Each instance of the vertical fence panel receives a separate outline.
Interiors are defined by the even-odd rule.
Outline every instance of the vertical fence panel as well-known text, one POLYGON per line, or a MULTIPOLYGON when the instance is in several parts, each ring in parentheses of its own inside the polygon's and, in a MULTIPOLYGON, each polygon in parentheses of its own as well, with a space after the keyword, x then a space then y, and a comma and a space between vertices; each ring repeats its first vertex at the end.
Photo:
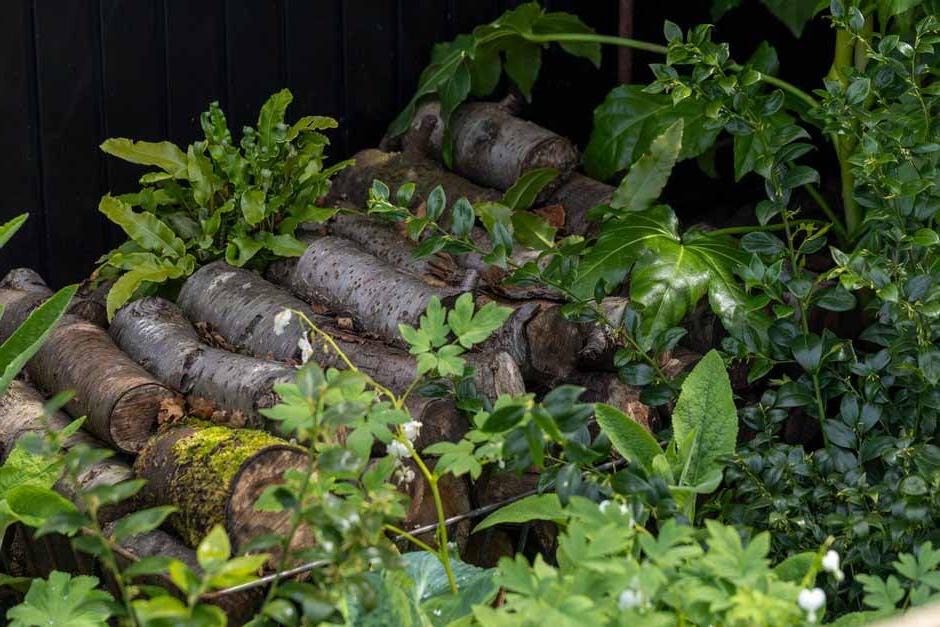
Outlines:
POLYGON ((256 124, 259 108, 270 95, 282 87, 284 83, 283 46, 283 0, 226 0, 227 111, 231 128, 239 137, 242 126, 256 124))
POLYGON ((331 154, 341 155, 346 154, 345 125, 342 94, 344 89, 343 76, 341 0, 323 0, 314 3, 307 0, 286 0, 284 10, 284 38, 286 85, 290 87, 294 95, 291 113, 291 120, 303 115, 328 115, 340 121, 340 129, 329 133, 332 144, 331 154))
POLYGON ((398 105, 399 109, 410 99, 417 86, 420 73, 429 64, 432 47, 436 42, 448 40, 448 0, 399 0, 399 84, 398 105))
POLYGON ((35 53, 30 0, 11 0, 4 5, 4 18, 0 22, 0 77, 3 81, 0 93, 0 152, 3 157, 3 167, 0 182, 4 192, 0 197, 0 221, 4 222, 23 212, 30 212, 30 218, 17 234, 0 252, 0 270, 16 266, 30 266, 46 273, 44 236, 45 224, 40 192, 40 177, 41 169, 37 140, 38 134, 35 95, 35 53))
POLYGON ((223 0, 164 0, 165 30, 165 47, 167 74, 167 104, 168 132, 171 139, 181 144, 187 144, 200 136, 199 116, 211 101, 220 101, 224 106, 226 93, 225 50, 225 9, 223 0))
POLYGON ((51 264, 46 278, 55 285, 78 280, 87 274, 93 262, 106 248, 104 221, 97 216, 96 207, 104 185, 103 162, 98 147, 100 140, 100 59, 98 22, 99 8, 96 0, 62 0, 55 3, 37 1, 34 6, 35 13, 39 118, 42 130, 40 141, 43 166, 43 198, 47 220, 46 239, 51 264))
MULTIPOLYGON (((101 22, 104 137, 122 137, 151 141, 161 141, 167 137, 166 84, 164 21, 162 0, 101 0, 101 22)), ((113 157, 105 156, 105 163, 109 190, 115 194, 135 191, 142 170, 141 166, 127 163, 113 157)), ((112 227, 109 233, 109 243, 112 247, 124 240, 124 234, 116 227, 112 227)))

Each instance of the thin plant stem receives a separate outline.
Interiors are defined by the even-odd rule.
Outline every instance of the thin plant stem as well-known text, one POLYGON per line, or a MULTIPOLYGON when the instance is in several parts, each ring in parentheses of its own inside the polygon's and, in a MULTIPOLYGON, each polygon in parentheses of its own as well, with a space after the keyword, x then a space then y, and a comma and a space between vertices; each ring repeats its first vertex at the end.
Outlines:
POLYGON ((834 230, 842 243, 848 242, 848 233, 840 218, 835 213, 831 206, 816 187, 812 185, 806 185, 804 188, 831 222, 833 230, 834 230))
POLYGON ((388 524, 382 525, 386 530, 399 536, 411 542, 423 550, 436 555, 437 551, 428 544, 406 531, 394 525, 388 524))

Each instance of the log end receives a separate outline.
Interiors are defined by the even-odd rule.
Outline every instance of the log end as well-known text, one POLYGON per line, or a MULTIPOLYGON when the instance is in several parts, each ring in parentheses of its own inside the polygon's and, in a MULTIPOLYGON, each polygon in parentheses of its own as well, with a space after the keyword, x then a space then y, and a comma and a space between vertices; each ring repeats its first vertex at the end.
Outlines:
POLYGON ((110 431, 111 440, 122 452, 135 453, 144 448, 157 425, 157 419, 165 402, 175 399, 174 392, 160 384, 154 382, 140 384, 124 392, 116 401, 111 412, 110 431))

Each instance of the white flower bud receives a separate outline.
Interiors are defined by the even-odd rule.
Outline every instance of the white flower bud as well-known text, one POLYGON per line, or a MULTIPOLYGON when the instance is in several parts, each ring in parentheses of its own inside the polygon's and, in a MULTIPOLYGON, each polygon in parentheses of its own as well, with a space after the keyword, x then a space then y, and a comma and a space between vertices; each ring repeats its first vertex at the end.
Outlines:
POLYGON ((618 602, 618 606, 621 611, 638 608, 644 604, 645 600, 642 592, 634 589, 626 589, 619 595, 618 602))
POLYGON ((401 425, 402 431, 404 435, 409 441, 414 442, 420 433, 420 431, 423 423, 413 420, 401 425))
POLYGON ((804 589, 799 593, 798 600, 799 607, 807 613, 807 621, 810 623, 815 623, 817 619, 817 612, 824 606, 826 599, 825 592, 819 587, 811 589, 804 589))
POLYGON ((291 309, 285 309, 274 316, 274 333, 279 336, 283 334, 291 320, 293 315, 291 309))
POLYGON ((388 454, 398 459, 410 457, 410 453, 408 447, 398 440, 394 440, 388 444, 387 449, 388 454))
POLYGON ((844 578, 844 574, 840 567, 840 556, 835 550, 829 550, 822 559, 822 566, 825 571, 833 575, 837 581, 842 581, 844 578))

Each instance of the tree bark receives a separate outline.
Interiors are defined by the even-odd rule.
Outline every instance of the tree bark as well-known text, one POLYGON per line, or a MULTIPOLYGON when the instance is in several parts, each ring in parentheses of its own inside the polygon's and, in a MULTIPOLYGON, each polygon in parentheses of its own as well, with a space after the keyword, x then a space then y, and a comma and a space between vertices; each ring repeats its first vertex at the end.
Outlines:
MULTIPOLYGON (((504 107, 496 103, 477 102, 462 105, 452 116, 449 129, 453 139, 453 169, 475 183, 505 191, 529 170, 546 167, 556 168, 564 176, 575 168, 579 159, 577 150, 569 140, 537 125, 514 116, 504 107)), ((402 150, 418 152, 441 159, 444 133, 439 103, 431 101, 419 107, 410 128, 401 139, 402 150)))
MULTIPOLYGON (((236 551, 251 539, 262 534, 288 532, 291 517, 288 512, 256 512, 253 505, 267 487, 281 483, 285 471, 291 469, 304 470, 307 456, 303 450, 262 431, 214 426, 183 425, 168 429, 154 437, 140 453, 134 465, 135 473, 149 481, 141 492, 141 499, 147 506, 172 505, 178 509, 168 520, 187 545, 195 547, 215 524, 223 524, 236 551)), ((300 533, 295 542, 300 546, 310 541, 308 535, 300 533)))
MULTIPOLYGON (((43 345, 25 367, 33 382, 50 395, 69 390, 76 394, 64 408, 73 417, 86 416, 85 428, 106 443, 123 452, 133 453, 143 447, 153 430, 162 404, 174 398, 173 392, 158 382, 117 347, 103 328, 71 314, 64 314, 43 345)), ((32 289, 0 289, 0 301, 5 307, 0 323, 0 339, 7 339, 45 297, 40 288, 32 289)))
POLYGON ((577 173, 572 173, 570 177, 555 190, 548 200, 549 203, 561 205, 564 209, 565 215, 565 232, 570 235, 592 235, 596 233, 598 223, 588 220, 587 213, 595 206, 609 204, 615 188, 606 184, 577 173))
MULTIPOLYGON (((46 423, 44 412, 45 399, 36 388, 21 380, 14 380, 4 395, 0 399, 0 462, 6 459, 18 440, 27 433, 41 434, 47 430, 60 431, 73 420, 61 411, 52 412, 46 423)), ((131 469, 126 463, 114 458, 108 458, 94 464, 79 474, 75 485, 61 479, 53 488, 71 501, 76 499, 76 489, 84 491, 99 485, 114 485, 134 477, 131 469)), ((123 502, 103 507, 99 511, 99 522, 106 523, 135 509, 135 499, 129 499, 123 502)), ((95 448, 104 448, 103 444, 80 429, 67 439, 63 446, 69 448, 81 444, 95 448)))
MULTIPOLYGON (((68 307, 67 312, 103 327, 107 328, 107 320, 105 302, 106 294, 112 283, 108 282, 96 287, 87 282, 81 286, 68 307)), ((33 308, 52 295, 53 291, 49 288, 40 275, 31 269, 25 268, 17 268, 10 271, 0 282, 0 289, 30 292, 37 301, 32 304, 33 308)), ((29 306, 28 302, 24 301, 24 306, 29 306)))
POLYGON ((355 154, 356 165, 340 172, 334 180, 327 198, 328 202, 346 201, 361 209, 366 209, 370 189, 375 179, 380 180, 388 186, 393 194, 403 185, 410 182, 415 184, 415 192, 411 205, 417 207, 426 201, 428 194, 440 184, 446 195, 448 209, 459 198, 464 197, 472 203, 484 201, 497 201, 502 197, 498 191, 479 186, 458 175, 441 169, 439 164, 415 152, 401 153, 391 153, 373 149, 367 149, 355 154))
POLYGON ((202 342, 197 332, 176 305, 161 298, 149 297, 134 302, 120 309, 111 322, 110 333, 115 342, 128 354, 164 384, 185 394, 192 402, 204 407, 207 400, 218 411, 213 413, 213 422, 222 422, 234 427, 272 428, 272 424, 259 414, 257 410, 273 406, 279 399, 273 389, 276 384, 294 381, 295 370, 283 364, 214 348, 202 342))
MULTIPOLYGON (((178 304, 191 320, 203 322, 237 348, 255 356, 296 363, 301 362, 298 342, 307 332, 307 327, 298 320, 292 320, 280 336, 276 334, 273 324, 274 316, 286 309, 305 312, 314 324, 331 336, 356 367, 383 385, 398 393, 403 392, 413 381, 416 370, 414 357, 400 349, 358 336, 338 327, 334 319, 314 312, 310 305, 251 271, 216 262, 200 269, 187 280, 180 293, 178 304)), ((478 389, 491 400, 501 393, 517 393, 522 390, 522 380, 513 361, 505 355, 469 353, 466 358, 476 368, 478 389)), ((312 337, 313 360, 322 367, 344 369, 346 365, 333 350, 317 337, 312 337)))

